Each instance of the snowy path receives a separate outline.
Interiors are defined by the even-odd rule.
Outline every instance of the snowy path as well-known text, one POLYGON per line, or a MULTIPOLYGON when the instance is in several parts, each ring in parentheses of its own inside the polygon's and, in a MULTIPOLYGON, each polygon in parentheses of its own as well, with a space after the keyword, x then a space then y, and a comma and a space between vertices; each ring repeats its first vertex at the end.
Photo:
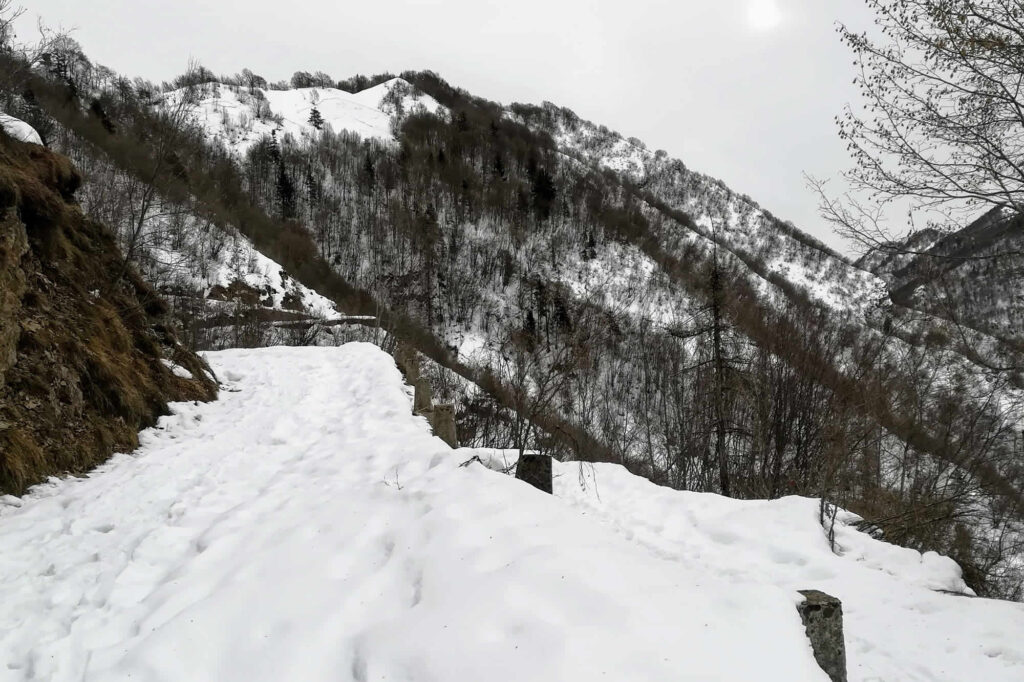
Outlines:
POLYGON ((597 468, 597 491, 579 488, 574 468, 561 467, 556 498, 478 466, 458 467, 472 452, 450 450, 409 413, 410 400, 391 359, 370 345, 352 343, 339 349, 283 348, 215 353, 207 356, 227 388, 213 405, 181 404, 144 437, 137 453, 119 456, 88 478, 60 481, 0 507, 0 680, 187 680, 191 682, 270 680, 536 681, 827 680, 815 665, 794 609, 797 587, 822 587, 846 599, 852 680, 1024 680, 1024 610, 1020 606, 938 595, 926 589, 932 581, 956 581, 947 562, 935 556, 924 562, 848 531, 846 557, 831 556, 814 522, 812 502, 794 499, 770 503, 743 503, 658 489, 613 467, 597 468))

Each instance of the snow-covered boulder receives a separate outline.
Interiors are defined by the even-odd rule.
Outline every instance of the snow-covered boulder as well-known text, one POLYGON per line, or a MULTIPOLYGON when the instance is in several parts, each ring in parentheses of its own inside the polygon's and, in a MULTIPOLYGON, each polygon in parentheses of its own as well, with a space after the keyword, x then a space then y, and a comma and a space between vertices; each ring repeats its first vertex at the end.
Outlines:
POLYGON ((33 127, 21 120, 0 112, 0 127, 9 135, 15 139, 24 142, 43 145, 42 140, 38 133, 33 127))

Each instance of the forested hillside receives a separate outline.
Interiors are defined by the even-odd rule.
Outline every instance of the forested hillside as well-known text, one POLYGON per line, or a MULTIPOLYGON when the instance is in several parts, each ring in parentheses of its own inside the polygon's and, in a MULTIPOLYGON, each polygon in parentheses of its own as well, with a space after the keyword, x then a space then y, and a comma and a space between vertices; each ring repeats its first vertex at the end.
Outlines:
POLYGON ((128 259, 172 299, 185 335, 196 348, 277 343, 333 343, 350 337, 411 344, 430 360, 435 393, 456 403, 460 438, 467 445, 543 450, 564 459, 617 461, 665 486, 749 498, 796 494, 820 497, 826 523, 838 504, 862 515, 893 541, 948 553, 965 566, 967 582, 981 593, 1020 597, 1022 482, 1018 373, 990 369, 1013 364, 1012 349, 985 334, 996 328, 962 329, 937 311, 888 300, 885 280, 841 257, 725 185, 554 105, 502 105, 474 97, 427 71, 335 81, 328 75, 297 72, 290 83, 271 84, 249 71, 218 77, 197 65, 170 84, 133 81, 92 63, 73 41, 64 41, 4 95, 3 110, 34 125, 49 145, 69 155, 83 171, 82 208, 114 226, 128 259))
POLYGON ((894 303, 926 311, 964 326, 990 334, 1010 346, 1018 347, 1024 339, 1024 303, 1019 286, 1022 267, 1024 224, 1020 216, 1001 209, 993 209, 962 229, 948 233, 930 229, 914 232, 903 240, 877 247, 862 257, 859 264, 886 279, 894 303))

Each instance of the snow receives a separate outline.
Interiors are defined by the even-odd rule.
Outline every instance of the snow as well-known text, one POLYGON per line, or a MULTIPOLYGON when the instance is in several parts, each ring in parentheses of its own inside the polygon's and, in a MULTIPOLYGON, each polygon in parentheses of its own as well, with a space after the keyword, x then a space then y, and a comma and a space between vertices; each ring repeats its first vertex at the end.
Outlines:
POLYGON ((22 498, 0 498, 0 681, 51 680, 504 680, 775 680, 823 682, 795 611, 799 588, 818 588, 844 599, 851 680, 1019 680, 1024 678, 1024 606, 937 593, 935 589, 964 590, 957 566, 947 559, 886 545, 843 525, 837 529, 841 555, 831 553, 817 521, 816 501, 796 497, 770 502, 744 502, 659 488, 612 465, 558 465, 555 497, 479 465, 458 466, 476 454, 491 461, 508 453, 447 448, 411 410, 410 397, 391 358, 367 343, 336 348, 277 348, 213 352, 206 356, 224 384, 220 401, 202 405, 182 403, 142 436, 138 451, 117 456, 87 477, 51 481, 22 498))
POLYGON ((1024 680, 1024 645, 1018 636, 1024 626, 1023 604, 970 598, 958 565, 949 558, 883 543, 850 526, 859 517, 841 511, 836 528, 837 554, 830 551, 818 520, 818 501, 795 496, 771 501, 738 501, 711 494, 671 491, 634 476, 614 465, 600 464, 584 467, 556 464, 556 492, 592 517, 670 561, 684 563, 698 574, 711 574, 744 584, 762 583, 784 589, 818 589, 842 599, 850 681, 931 680, 1024 680))
POLYGON ((193 376, 191 372, 185 368, 167 359, 161 359, 162 364, 166 367, 177 377, 192 380, 193 376))
POLYGON ((314 105, 320 112, 325 122, 335 131, 348 130, 366 138, 390 139, 390 116, 377 108, 365 105, 353 99, 352 95, 343 91, 329 88, 306 88, 293 90, 279 91, 269 90, 264 92, 272 111, 284 118, 284 132, 299 136, 313 128, 307 122, 314 105))
MULTIPOLYGON (((748 197, 735 193, 719 181, 689 170, 679 161, 669 158, 666 152, 650 151, 636 138, 623 138, 620 134, 578 118, 552 105, 546 104, 552 134, 560 149, 597 167, 615 171, 653 194, 670 206, 688 213, 705 234, 718 233, 730 250, 764 262, 765 274, 781 275, 808 294, 810 298, 835 311, 862 316, 887 291, 883 280, 815 247, 803 243, 781 229, 773 218, 748 197)), ((775 289, 775 285, 763 280, 752 284, 765 290, 775 289)), ((689 240, 691 235, 677 235, 689 240)))
POLYGON ((24 142, 36 144, 42 146, 43 142, 37 131, 31 126, 23 121, 3 113, 0 113, 0 127, 9 135, 15 139, 24 142))
POLYGON ((418 94, 412 84, 401 78, 394 78, 354 94, 343 93, 351 100, 365 106, 391 114, 395 113, 395 103, 400 102, 403 109, 408 110, 414 107, 421 106, 427 113, 438 114, 442 112, 444 108, 430 96, 422 93, 418 94))
POLYGON ((235 283, 243 284, 259 294, 260 305, 274 310, 294 312, 296 308, 309 315, 327 321, 345 318, 332 301, 290 276, 281 265, 256 249, 248 238, 231 227, 219 228, 204 220, 189 216, 177 225, 171 225, 168 218, 158 217, 146 225, 141 240, 149 250, 146 265, 153 270, 146 273, 150 280, 166 283, 168 291, 187 289, 202 290, 207 297, 214 287, 230 288, 235 283))
MULTIPOLYGON (((355 94, 333 88, 302 88, 287 90, 254 90, 216 83, 199 86, 197 103, 190 105, 190 116, 209 139, 220 141, 236 153, 243 154, 263 137, 275 133, 281 138, 289 134, 297 140, 314 137, 318 131, 308 122, 313 107, 319 111, 327 128, 336 133, 347 131, 365 138, 393 142, 392 122, 396 115, 404 115, 420 107, 431 113, 437 113, 443 109, 431 96, 416 92, 412 85, 400 78, 396 78, 355 94)), ((184 90, 176 90, 163 95, 164 106, 172 107, 179 103, 184 95, 184 90)))
POLYGON ((230 241, 219 249, 219 259, 210 263, 205 278, 193 276, 193 280, 200 285, 208 287, 207 292, 214 286, 230 287, 232 283, 239 281, 262 293, 261 304, 276 310, 287 310, 286 299, 291 299, 301 304, 302 310, 325 321, 336 320, 346 316, 338 311, 333 301, 307 287, 287 273, 282 266, 256 249, 244 234, 232 233, 230 241))

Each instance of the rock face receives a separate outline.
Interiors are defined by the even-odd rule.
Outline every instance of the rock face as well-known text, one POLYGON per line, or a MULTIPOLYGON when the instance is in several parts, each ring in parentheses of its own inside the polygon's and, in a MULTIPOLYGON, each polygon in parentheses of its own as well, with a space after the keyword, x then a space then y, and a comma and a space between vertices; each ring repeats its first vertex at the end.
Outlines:
POLYGON ((217 388, 202 359, 180 346, 166 320, 165 302, 125 264, 112 235, 102 226, 86 218, 72 199, 81 178, 67 159, 35 145, 21 143, 0 132, 0 492, 17 494, 52 475, 85 472, 118 451, 129 451, 137 445, 137 433, 167 412, 168 401, 213 399, 217 388), (187 369, 193 379, 177 376, 162 360, 187 369))
MULTIPOLYGON (((3 385, 5 372, 15 364, 17 344, 21 329, 14 312, 20 308, 20 302, 25 290, 25 274, 18 266, 28 249, 27 236, 23 227, 15 225, 12 218, 0 222, 0 389, 3 385)), ((0 195, 0 206, 11 200, 0 195)))
POLYGON ((544 492, 553 494, 552 467, 552 461, 550 456, 525 454, 519 458, 516 470, 516 478, 524 481, 544 492))
POLYGON ((819 665, 829 676, 832 682, 847 682, 845 646, 843 631, 843 619, 841 600, 816 590, 800 590, 805 599, 797 606, 808 637, 811 643, 815 658, 819 665))

